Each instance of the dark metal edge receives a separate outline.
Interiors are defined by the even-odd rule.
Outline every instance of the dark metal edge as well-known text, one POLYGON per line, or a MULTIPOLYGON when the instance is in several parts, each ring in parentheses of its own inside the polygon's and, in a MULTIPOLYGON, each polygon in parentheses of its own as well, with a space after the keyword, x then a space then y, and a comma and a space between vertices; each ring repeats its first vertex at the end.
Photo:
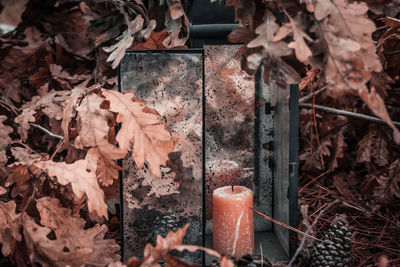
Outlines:
MULTIPOLYGON (((205 83, 205 56, 204 49, 201 49, 202 57, 202 246, 205 247, 206 237, 206 196, 205 198, 206 192, 206 157, 205 153, 206 149, 206 124, 205 126, 206 118, 206 106, 205 83)), ((203 267, 205 266, 205 252, 201 250, 201 255, 202 261, 201 263, 203 267)))
MULTIPOLYGON (((297 228, 298 224, 298 158, 299 144, 298 140, 299 130, 299 84, 290 84, 289 117, 290 115, 289 124, 289 169, 289 188, 288 192, 289 196, 289 225, 293 227, 297 228)), ((297 249, 297 234, 291 230, 289 233, 289 256, 292 257, 297 249)))
MULTIPOLYGON (((120 183, 119 187, 120 207, 120 234, 121 246, 120 244, 121 250, 121 259, 124 263, 124 236, 123 209, 123 175, 122 170, 118 172, 119 179, 119 183, 120 183)), ((121 65, 120 63, 117 69, 118 85, 118 92, 121 92, 121 72, 120 67, 121 69, 121 65)), ((120 160, 117 160, 117 164, 121 167, 122 167, 122 159, 118 159, 120 160)), ((118 124, 115 128, 116 128, 116 133, 118 132, 120 128, 118 124)))

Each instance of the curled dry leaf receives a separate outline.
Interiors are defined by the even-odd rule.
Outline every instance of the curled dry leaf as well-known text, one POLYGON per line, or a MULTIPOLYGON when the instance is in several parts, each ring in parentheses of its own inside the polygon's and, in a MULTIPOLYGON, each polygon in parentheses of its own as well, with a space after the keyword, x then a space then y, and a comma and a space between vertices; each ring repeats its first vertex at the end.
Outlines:
POLYGON ((181 245, 183 239, 185 235, 186 231, 190 224, 186 224, 184 227, 179 229, 175 232, 169 232, 167 236, 164 238, 159 235, 157 237, 156 245, 154 248, 151 244, 147 244, 144 249, 144 256, 143 261, 140 266, 143 267, 148 267, 152 266, 157 263, 158 260, 163 258, 169 251, 173 250, 176 246, 181 245))
POLYGON ((4 122, 7 118, 6 116, 2 115, 0 117, 0 149, 1 151, 5 150, 8 145, 10 144, 11 140, 11 139, 9 136, 9 134, 13 131, 12 127, 5 125, 4 126, 4 122))
POLYGON ((109 111, 100 107, 104 100, 104 99, 94 94, 85 97, 76 109, 78 113, 78 129, 79 135, 75 140, 75 145, 79 148, 92 147, 88 152, 91 158, 97 159, 96 173, 100 182, 105 186, 112 184, 114 179, 118 179, 118 171, 122 169, 113 161, 126 156, 127 150, 119 149, 108 141, 109 126, 108 121, 112 118, 113 114, 109 111))
POLYGON ((371 125, 368 130, 367 134, 358 142, 357 157, 357 162, 361 163, 365 162, 368 163, 372 161, 376 163, 376 164, 380 166, 384 166, 388 163, 390 158, 389 145, 385 135, 380 128, 374 125, 371 125))
POLYGON ((113 239, 103 239, 107 229, 106 225, 99 225, 97 224, 91 228, 85 229, 86 222, 82 218, 76 217, 71 214, 71 210, 61 207, 60 202, 58 199, 46 197, 37 200, 37 208, 40 213, 40 223, 44 226, 49 228, 54 231, 56 239, 63 244, 63 248, 66 247, 71 254, 78 249, 88 249, 90 252, 90 256, 81 263, 92 265, 104 265, 119 259, 119 255, 116 253, 119 251, 119 247, 113 239))
POLYGON ((165 19, 165 26, 166 26, 164 30, 167 31, 169 35, 164 39, 163 44, 167 49, 175 48, 184 46, 186 42, 189 37, 189 21, 187 17, 183 8, 180 0, 166 0, 167 4, 169 8, 169 12, 166 12, 165 19))
POLYGON ((9 135, 13 130, 12 128, 8 126, 3 124, 7 117, 2 115, 0 117, 0 164, 5 164, 7 161, 6 151, 5 151, 8 145, 10 144, 11 140, 10 136, 9 135))
MULTIPOLYGON (((133 21, 129 21, 128 29, 126 29, 120 37, 118 37, 119 41, 115 44, 109 47, 102 48, 107 52, 112 54, 107 58, 107 62, 112 62, 112 68, 116 68, 119 64, 125 54, 125 50, 129 48, 132 44, 132 43, 135 39, 133 35, 134 34, 138 32, 142 29, 144 20, 141 15, 137 15, 135 19, 133 21)), ((125 16, 127 16, 126 13, 125 16)))
POLYGON ((16 213, 16 204, 14 201, 4 202, 0 201, 0 242, 2 245, 1 251, 4 256, 7 256, 13 253, 15 245, 17 241, 21 241, 22 239, 20 232, 20 220, 19 222, 20 215, 16 213))
POLYGON ((133 92, 129 92, 124 94, 114 91, 102 90, 102 93, 110 103, 110 110, 117 113, 117 122, 123 124, 116 137, 120 148, 124 151, 132 150, 133 157, 138 167, 142 168, 146 160, 149 164, 150 169, 155 176, 161 177, 160 165, 165 165, 168 158, 168 154, 174 151, 174 145, 170 134, 160 122, 159 116, 155 111, 148 108, 139 100, 135 100, 133 92), (133 149, 131 142, 134 142, 133 149))
POLYGON ((89 212, 96 212, 98 216, 108 218, 107 206, 104 200, 104 193, 99 186, 96 175, 97 158, 91 154, 87 154, 85 159, 76 161, 71 164, 67 164, 64 162, 55 162, 50 160, 46 161, 42 161, 34 164, 39 168, 46 171, 51 176, 56 176, 59 183, 63 185, 71 184, 72 190, 78 199, 82 199, 86 194, 89 212))
POLYGON ((281 26, 274 37, 272 42, 277 42, 283 39, 289 35, 289 34, 293 34, 294 41, 288 44, 288 47, 295 49, 295 53, 298 60, 304 63, 307 63, 308 57, 312 57, 312 52, 306 43, 304 39, 305 39, 311 42, 313 41, 310 36, 303 32, 303 30, 299 27, 297 22, 289 16, 289 23, 286 23, 281 26))
POLYGON ((7 167, 9 174, 5 183, 5 187, 9 187, 15 184, 15 185, 12 189, 11 197, 15 197, 19 195, 23 195, 24 192, 30 193, 31 185, 30 180, 35 176, 39 176, 41 172, 37 167, 23 164, 18 162, 7 167))
POLYGON ((86 83, 88 82, 83 82, 72 89, 70 97, 64 102, 63 107, 63 115, 61 124, 61 128, 64 134, 65 140, 65 141, 68 145, 69 142, 69 125, 74 114, 75 105, 76 105, 78 100, 80 99, 82 95, 86 90, 86 83))
POLYGON ((373 196, 382 204, 388 204, 396 197, 397 199, 400 198, 400 160, 398 159, 394 161, 382 171, 376 174, 374 174, 368 179, 375 179, 377 184, 373 190, 373 196))
POLYGON ((265 54, 274 57, 286 56, 291 54, 291 49, 287 47, 286 43, 279 41, 273 41, 275 35, 279 29, 279 25, 275 22, 276 18, 268 9, 267 11, 264 20, 263 24, 262 24, 256 28, 255 33, 259 35, 246 45, 248 46, 246 47, 253 48, 260 46, 263 46, 265 54))
POLYGON ((39 263, 44 267, 57 266, 79 266, 87 260, 89 260, 92 253, 92 249, 84 247, 82 248, 74 247, 72 251, 68 251, 69 249, 64 245, 63 241, 58 239, 54 240, 47 237, 53 231, 49 228, 40 226, 41 225, 36 224, 34 220, 25 213, 22 218, 23 231, 23 235, 29 254, 29 260, 32 265, 39 263))

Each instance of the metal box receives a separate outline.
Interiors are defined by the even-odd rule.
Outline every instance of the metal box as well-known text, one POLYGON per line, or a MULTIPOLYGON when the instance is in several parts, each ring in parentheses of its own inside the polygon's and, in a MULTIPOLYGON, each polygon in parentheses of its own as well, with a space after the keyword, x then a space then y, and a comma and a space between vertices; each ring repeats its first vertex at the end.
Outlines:
MULTIPOLYGON (((140 171, 129 159, 123 161, 124 171, 121 178, 121 218, 123 259, 142 255, 144 246, 148 242, 154 242, 157 234, 164 234, 189 222, 190 224, 184 243, 212 247, 212 221, 207 208, 210 191, 209 179, 206 175, 208 163, 218 160, 228 160, 236 162, 240 169, 237 182, 253 190, 254 194, 254 209, 296 228, 297 226, 298 84, 290 84, 290 76, 281 68, 271 68, 269 83, 263 83, 264 70, 260 69, 256 76, 250 76, 241 70, 239 59, 235 56, 239 46, 224 45, 206 46, 202 49, 155 51, 129 51, 120 64, 119 77, 120 91, 135 89, 135 97, 142 98, 161 115, 175 142, 175 151, 170 154, 170 160, 163 171, 163 178, 155 178, 146 167, 140 171), (171 219, 171 223, 162 223, 164 217, 171 219)), ((255 214, 255 242, 256 254, 263 248, 263 255, 272 261, 286 261, 296 248, 295 234, 255 214)), ((200 253, 180 253, 179 256, 191 263, 205 263, 204 259, 200 253)))

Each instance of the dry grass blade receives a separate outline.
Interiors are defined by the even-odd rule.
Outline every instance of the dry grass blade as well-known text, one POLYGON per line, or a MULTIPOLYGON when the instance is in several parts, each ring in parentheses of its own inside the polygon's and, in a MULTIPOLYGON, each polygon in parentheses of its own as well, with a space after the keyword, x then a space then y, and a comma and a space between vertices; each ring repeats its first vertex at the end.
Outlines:
POLYGON ((284 227, 297 233, 312 239, 318 241, 318 242, 322 242, 324 241, 320 239, 310 235, 295 228, 277 220, 270 217, 256 210, 252 209, 254 212, 260 215, 270 221, 284 227))

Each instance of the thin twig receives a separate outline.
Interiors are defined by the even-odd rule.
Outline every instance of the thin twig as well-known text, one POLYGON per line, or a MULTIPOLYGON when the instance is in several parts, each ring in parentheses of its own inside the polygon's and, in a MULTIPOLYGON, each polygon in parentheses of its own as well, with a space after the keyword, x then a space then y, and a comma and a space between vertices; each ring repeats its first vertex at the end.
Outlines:
MULTIPOLYGON (((321 210, 315 219, 310 227, 309 226, 305 233, 306 234, 308 234, 316 224, 319 219, 324 212, 325 212, 331 207, 335 204, 339 202, 339 200, 335 200, 335 201, 328 204, 325 208, 321 210)), ((288 267, 291 267, 294 262, 302 249, 303 249, 305 244, 306 236, 304 235, 301 241, 300 245, 297 249, 291 260, 288 265, 288 267)))
POLYGON ((297 233, 320 242, 322 242, 324 241, 320 239, 303 232, 293 227, 282 222, 272 218, 252 208, 249 209, 253 210, 256 213, 260 215, 268 220, 269 220, 277 224, 293 231, 297 233))
POLYGON ((325 91, 328 87, 327 85, 321 88, 316 91, 314 91, 308 95, 303 97, 299 99, 299 103, 304 103, 313 98, 313 96, 319 95, 320 94, 325 91))
MULTIPOLYGON (((324 106, 318 105, 314 105, 314 108, 319 111, 330 113, 342 116, 354 118, 368 121, 379 124, 386 125, 388 124, 385 121, 375 117, 362 114, 348 111, 341 110, 324 106)), ((300 103, 298 108, 304 108, 311 109, 313 108, 312 104, 306 103, 300 103)), ((393 124, 398 127, 400 127, 400 122, 394 122, 393 120, 393 124)))
POLYGON ((45 128, 39 125, 34 123, 30 123, 30 125, 41 130, 46 133, 52 137, 57 138, 61 140, 64 140, 64 137, 59 135, 57 135, 51 132, 45 128))
MULTIPOLYGON (((325 167, 325 165, 322 152, 322 147, 320 141, 317 122, 316 116, 315 105, 315 95, 313 95, 313 99, 312 103, 313 109, 313 118, 315 131, 316 135, 317 143, 319 148, 321 163, 323 170, 325 167)), ((311 88, 312 86, 313 93, 314 91, 314 87, 312 84, 311 88)))
POLYGON ((329 172, 331 171, 329 170, 325 172, 314 178, 309 182, 301 188, 299 188, 301 189, 297 192, 300 193, 305 189, 311 184, 317 180, 321 177, 328 173, 329 172))

